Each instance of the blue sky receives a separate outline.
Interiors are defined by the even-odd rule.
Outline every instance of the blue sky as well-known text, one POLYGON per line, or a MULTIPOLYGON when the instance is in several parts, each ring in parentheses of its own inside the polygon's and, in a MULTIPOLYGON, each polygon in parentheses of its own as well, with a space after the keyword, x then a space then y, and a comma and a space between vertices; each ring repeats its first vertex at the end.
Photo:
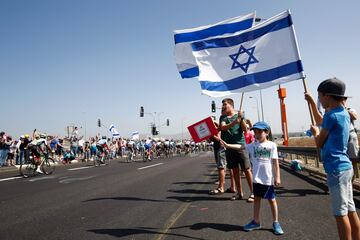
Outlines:
MULTIPOLYGON (((144 106, 146 112, 162 112, 156 120, 163 124, 166 118, 170 119, 170 127, 161 127, 162 134, 174 134, 186 131, 185 127, 211 114, 211 98, 201 95, 198 80, 182 80, 177 72, 173 55, 173 30, 200 26, 256 11, 259 17, 268 18, 290 8, 292 13, 309 89, 315 96, 317 84, 326 78, 336 76, 347 83, 347 94, 354 97, 348 101, 349 105, 360 111, 360 101, 357 94, 360 88, 358 75, 360 47, 359 13, 360 1, 290 1, 280 0, 254 1, 226 0, 222 1, 204 0, 161 1, 137 0, 64 0, 60 1, 42 0, 5 0, 0 2, 0 85, 2 100, 0 129, 16 136, 30 132, 35 128, 50 134, 65 135, 65 127, 70 124, 82 126, 89 136, 98 132, 96 122, 99 117, 105 125, 115 124, 122 136, 127 136, 135 130, 145 134, 150 132, 151 115, 139 118, 139 106, 144 106)), ((301 80, 285 84, 288 94, 286 101, 289 126, 290 131, 306 130, 310 123, 307 106, 303 98, 303 88, 301 80)), ((277 97, 277 86, 263 90, 265 120, 269 122, 275 132, 281 132, 279 101, 277 97)), ((257 121, 256 101, 248 96, 259 97, 259 92, 245 93, 244 107, 247 117, 257 121)), ((234 95, 235 103, 239 105, 240 96, 234 95)), ((222 99, 214 99, 219 107, 222 99)))

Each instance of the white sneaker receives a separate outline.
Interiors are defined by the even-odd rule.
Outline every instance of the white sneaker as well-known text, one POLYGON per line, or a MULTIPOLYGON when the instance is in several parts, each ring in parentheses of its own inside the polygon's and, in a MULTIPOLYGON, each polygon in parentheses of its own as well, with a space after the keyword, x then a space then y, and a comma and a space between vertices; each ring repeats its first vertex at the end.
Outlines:
POLYGON ((40 174, 44 174, 44 171, 43 173, 39 167, 38 167, 36 171, 36 172, 40 174))

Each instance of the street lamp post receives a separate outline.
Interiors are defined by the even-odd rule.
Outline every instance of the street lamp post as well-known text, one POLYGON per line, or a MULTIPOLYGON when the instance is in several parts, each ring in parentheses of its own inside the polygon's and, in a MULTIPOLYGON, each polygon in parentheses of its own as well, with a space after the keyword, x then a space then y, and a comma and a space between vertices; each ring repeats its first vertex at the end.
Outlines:
POLYGON ((257 97, 250 96, 248 97, 252 99, 253 97, 256 101, 257 107, 257 111, 258 121, 260 121, 260 115, 259 110, 259 106, 257 97))

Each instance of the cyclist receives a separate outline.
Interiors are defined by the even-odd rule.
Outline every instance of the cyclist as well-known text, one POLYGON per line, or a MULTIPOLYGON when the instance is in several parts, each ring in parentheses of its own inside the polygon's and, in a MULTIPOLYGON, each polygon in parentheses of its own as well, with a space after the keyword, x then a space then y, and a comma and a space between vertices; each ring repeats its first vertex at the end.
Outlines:
POLYGON ((128 162, 133 160, 134 156, 135 146, 135 142, 133 140, 129 140, 127 144, 128 157, 128 162))
POLYGON ((166 157, 169 157, 170 153, 170 141, 167 139, 165 139, 164 143, 163 147, 164 145, 164 152, 166 157))
POLYGON ((151 161, 152 148, 153 142, 151 138, 149 137, 146 141, 144 147, 145 145, 145 151, 147 160, 151 161))
POLYGON ((40 170, 41 158, 40 151, 44 152, 45 151, 49 149, 42 149, 45 147, 47 148, 47 138, 46 134, 36 132, 36 128, 33 133, 33 140, 29 143, 28 148, 33 154, 34 156, 34 161, 37 168, 36 172, 40 173, 41 174, 45 174, 40 170))
MULTIPOLYGON (((110 151, 110 150, 107 144, 107 140, 106 136, 103 136, 102 139, 99 140, 96 145, 97 149, 99 153, 99 155, 106 154, 108 154, 106 153, 110 151)), ((100 162, 104 163, 103 161, 100 162)))

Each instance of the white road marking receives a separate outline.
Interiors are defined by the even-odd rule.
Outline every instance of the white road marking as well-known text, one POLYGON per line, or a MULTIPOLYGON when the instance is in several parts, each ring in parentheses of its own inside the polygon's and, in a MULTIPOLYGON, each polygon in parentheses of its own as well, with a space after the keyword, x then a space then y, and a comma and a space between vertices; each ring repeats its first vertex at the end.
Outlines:
POLYGON ((33 182, 38 181, 49 179, 53 179, 56 177, 52 176, 46 176, 44 177, 36 178, 29 180, 29 182, 33 182))
POLYGON ((140 170, 141 170, 153 167, 158 166, 163 164, 165 163, 157 163, 159 164, 155 164, 140 168, 137 169, 140 170))
POLYGON ((95 166, 87 166, 85 167, 81 167, 77 168, 67 169, 70 171, 82 170, 83 169, 92 168, 95 166))
POLYGON ((87 180, 93 178, 97 176, 88 176, 90 177, 75 178, 70 178, 59 181, 59 183, 66 183, 64 184, 71 183, 77 181, 87 180))
POLYGON ((12 177, 10 178, 0 179, 0 182, 5 181, 7 181, 17 179, 24 178, 22 177, 12 177))

